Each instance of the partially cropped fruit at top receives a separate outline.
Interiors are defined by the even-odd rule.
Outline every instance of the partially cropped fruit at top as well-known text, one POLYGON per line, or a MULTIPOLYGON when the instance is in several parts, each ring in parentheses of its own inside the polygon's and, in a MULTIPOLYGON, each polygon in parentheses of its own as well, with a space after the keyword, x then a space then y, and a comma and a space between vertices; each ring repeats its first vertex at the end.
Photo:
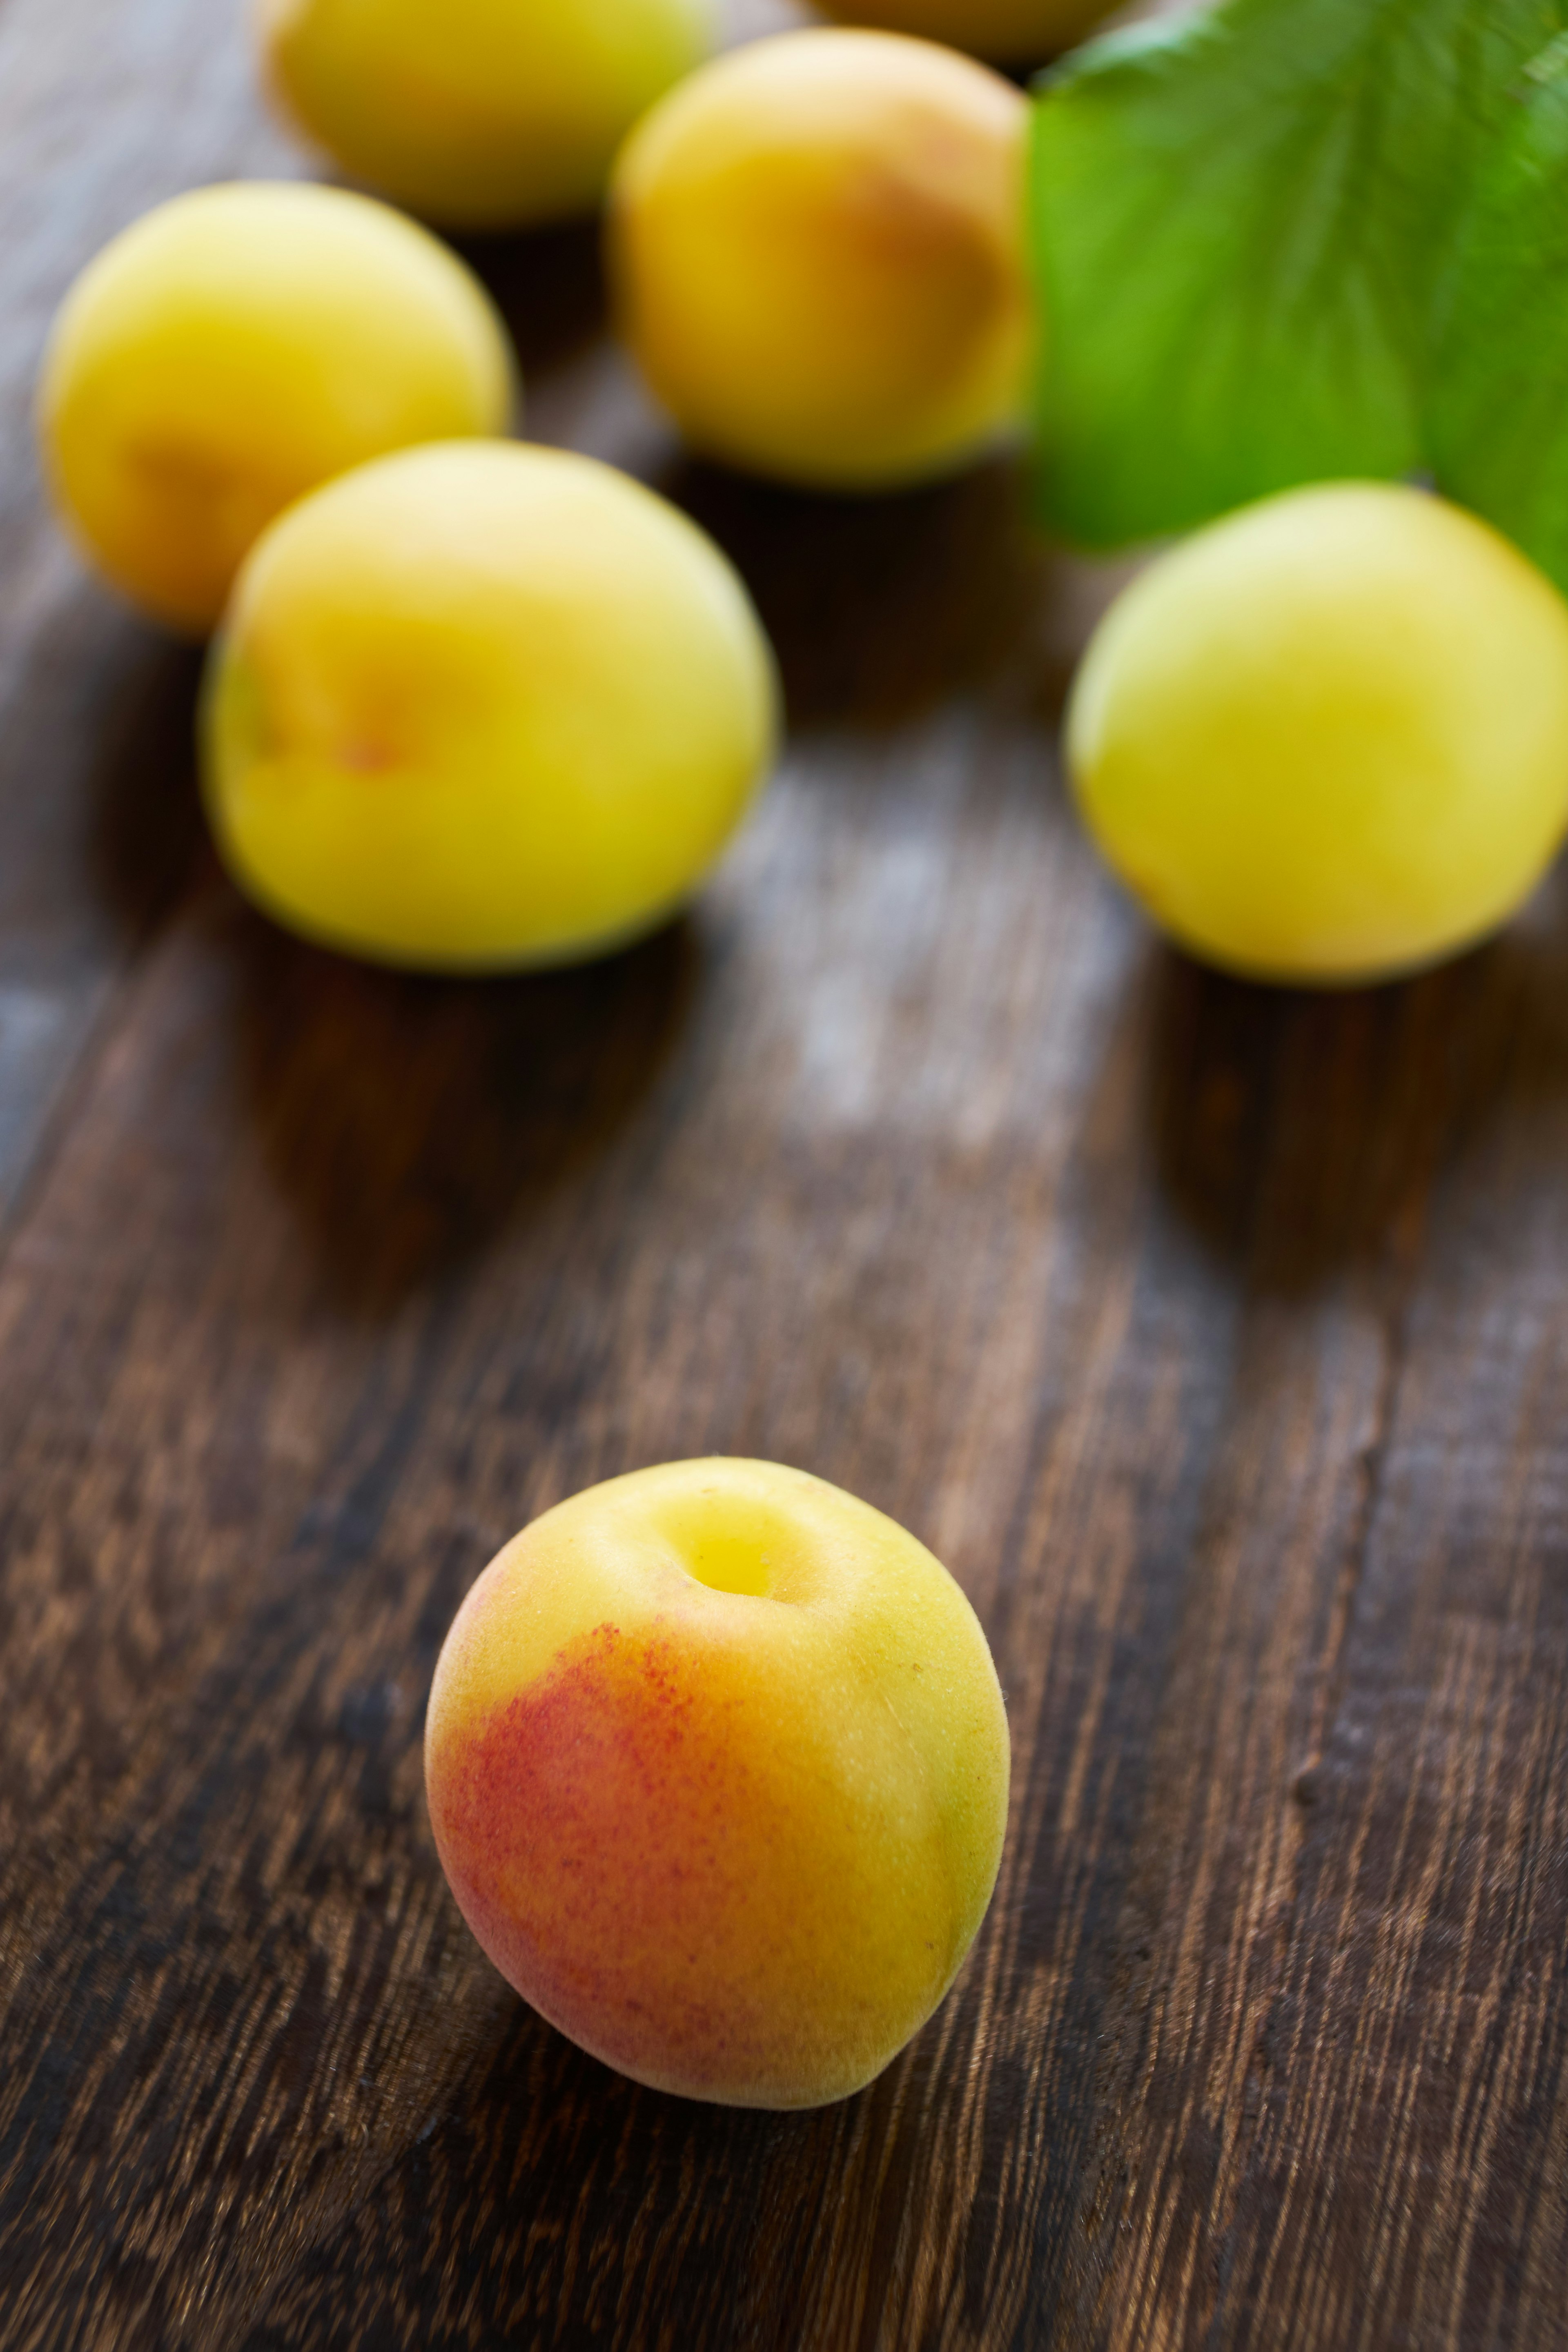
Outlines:
POLYGON ((1537 883, 1568 827, 1568 604, 1515 548, 1473 517, 1413 488, 1352 483, 1298 491, 1266 501, 1207 529, 1154 564, 1113 606, 1085 657, 1068 717, 1068 758, 1081 810, 1109 860, 1163 927, 1196 955, 1256 978, 1342 984, 1395 974, 1457 950, 1501 925, 1537 883))
POLYGON ((587 212, 599 202, 616 147, 643 111, 711 51, 715 37, 715 0, 259 0, 258 24, 267 79, 290 118, 348 173, 439 224, 471 228, 515 227, 587 212))
POLYGON ((474 275, 436 239, 381 204, 340 191, 289 183, 235 183, 194 191, 162 205, 116 237, 78 277, 56 320, 39 382, 38 425, 46 474, 62 515, 95 565, 148 613, 179 629, 202 635, 216 622, 239 563, 265 526, 293 499, 353 466, 413 443, 505 430, 517 390, 509 341, 498 314, 474 275))
POLYGON ((776 2108, 808 2107, 848 2095, 872 2079, 928 2018, 953 1980, 987 1908, 998 1870, 1007 1809, 1010 1746, 1002 1698, 984 1634, 962 1591, 937 1560, 897 1524, 837 1488, 775 1464, 719 1459, 667 1465, 593 1488, 540 1517, 499 1555, 464 1601, 437 1662, 426 1721, 426 1782, 440 1859, 468 1922, 500 1971, 549 2020, 600 2058, 645 2084, 703 2100, 776 2108))
POLYGON ((742 584, 713 542, 664 500, 605 465, 560 452, 491 441, 417 449, 357 470, 296 506, 259 542, 244 569, 209 664, 203 724, 205 793, 220 850, 238 884, 285 925, 352 953, 432 969, 479 970, 574 960, 608 950, 657 926, 696 890, 746 809, 769 762, 776 694, 770 650, 742 584))
POLYGON ((696 74, 648 115, 622 152, 612 185, 609 252, 618 325, 651 388, 697 448, 731 463, 798 484, 855 490, 891 487, 959 468, 1017 423, 1031 335, 1022 247, 1027 101, 1006 80, 948 49, 879 33, 826 30, 787 34, 736 50, 696 74))
POLYGON ((1002 64, 1017 65, 1039 61, 1073 46, 1120 5, 1122 0, 818 0, 825 13, 850 26, 877 27, 939 41, 1002 64))

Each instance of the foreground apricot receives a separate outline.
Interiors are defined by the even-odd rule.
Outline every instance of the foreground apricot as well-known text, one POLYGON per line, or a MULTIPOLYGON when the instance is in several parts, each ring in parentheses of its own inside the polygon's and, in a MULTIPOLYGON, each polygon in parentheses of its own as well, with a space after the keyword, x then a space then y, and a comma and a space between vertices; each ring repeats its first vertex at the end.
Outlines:
POLYGON ((1007 1804, 1009 1750, 1005 1709, 984 1636, 957 1584, 915 1538, 866 1504, 803 1473, 764 1463, 718 1459, 671 1465, 609 1481, 549 1511, 504 1549, 466 1598, 443 1646, 431 1692, 426 1743, 426 1790, 440 1858, 465 1918, 500 1972, 549 2020, 597 2056, 645 2084, 712 2102, 785 2108, 842 2098, 874 2078, 930 2015, 952 1983, 984 1917, 998 1870, 1007 1804))
POLYGON ((712 50, 715 36, 715 0, 260 0, 257 19, 266 77, 288 115, 347 173, 434 221, 471 229, 518 226, 589 211, 599 202, 616 149, 641 112, 712 50))
POLYGON ((217 620, 237 567, 261 530, 291 500, 356 464, 413 443, 505 430, 516 386, 506 331, 479 280, 437 240, 383 205, 342 191, 287 183, 235 183, 194 191, 156 208, 114 239, 79 277, 57 317, 40 378, 37 420, 46 474, 62 516, 99 570, 148 613, 180 630, 204 635, 217 620))
POLYGON ((244 569, 210 662, 202 719, 205 796, 221 853, 239 885, 284 924, 345 950, 395 963, 473 971, 576 959, 616 946, 661 922, 696 889, 750 803, 772 754, 776 693, 770 650, 740 580, 710 541, 674 508, 612 468, 574 455, 504 443, 457 443, 408 452, 360 469, 300 502, 263 537, 244 569))
POLYGON ((826 13, 848 25, 879 27, 939 41, 1000 63, 1017 65, 1044 59, 1071 46, 1112 12, 1121 0, 819 0, 826 13))
POLYGON ((1473 517, 1413 488, 1352 483, 1299 491, 1264 502, 1208 529, 1155 564, 1115 604, 1086 656, 1068 712, 1068 757, 1080 807, 1109 860, 1163 928, 1195 954, 1256 978, 1345 983, 1396 974, 1457 950, 1501 925, 1536 885, 1568 827, 1568 604, 1517 549, 1473 517))
POLYGON ((696 448, 737 466, 800 484, 846 489, 889 488, 961 467, 1016 425, 1029 345, 1029 310, 1022 257, 1026 100, 1009 82, 949 49, 878 33, 826 30, 783 35, 732 52, 696 74, 650 113, 625 148, 612 182, 609 252, 618 326, 649 385, 696 448))

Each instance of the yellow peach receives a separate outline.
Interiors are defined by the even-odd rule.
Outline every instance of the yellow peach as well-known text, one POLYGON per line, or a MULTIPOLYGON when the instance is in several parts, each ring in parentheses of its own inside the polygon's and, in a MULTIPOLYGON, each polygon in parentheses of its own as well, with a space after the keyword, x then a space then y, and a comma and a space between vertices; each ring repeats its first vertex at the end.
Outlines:
POLYGON ((696 889, 750 803, 772 753, 777 698, 770 649, 742 583, 713 543, 671 505, 590 458, 516 444, 464 442, 412 450, 358 469, 298 504, 263 536, 245 566, 210 660, 202 725, 206 800, 221 853, 239 885, 285 925, 353 953, 426 968, 478 970, 573 960, 616 946, 661 922, 696 889))
POLYGON ((1017 65, 1051 57, 1075 43, 1121 5, 1121 0, 818 0, 825 12, 849 25, 878 27, 936 40, 996 62, 1017 65))
POLYGON ((644 110, 710 52, 716 37, 712 0, 259 0, 258 26, 265 75, 285 112, 347 173, 434 221, 468 228, 520 226, 592 210, 602 194, 616 148, 644 110))
POLYGON ((502 1550, 461 1604, 436 1667, 425 1741, 428 1802, 440 1858, 464 1916, 503 1976, 546 2018, 598 2057, 645 2084, 720 2104, 792 2108, 840 2099, 871 2081, 928 2018, 952 1984, 984 1917, 998 1871, 1007 1806, 1010 1749, 1002 1696, 981 1626, 954 1580, 913 1537, 863 1502, 804 1473, 766 1463, 714 1459, 666 1465, 613 1480, 548 1511, 502 1550))
POLYGON ((264 527, 296 498, 361 462, 415 443, 503 432, 516 399, 515 368, 503 324, 477 278, 438 241, 382 204, 344 192, 291 183, 234 183, 193 191, 156 208, 114 239, 77 278, 56 320, 41 374, 37 412, 45 471, 62 518, 98 569, 149 614, 183 631, 204 635, 217 620, 238 565, 264 527))
POLYGON ((609 260, 619 328, 651 389, 698 449, 740 467, 805 485, 847 489, 885 488, 959 468, 1017 425, 1031 338, 1022 239, 1027 101, 1004 79, 948 49, 885 34, 825 30, 782 35, 734 51, 697 73, 651 112, 622 151, 610 192, 609 260))

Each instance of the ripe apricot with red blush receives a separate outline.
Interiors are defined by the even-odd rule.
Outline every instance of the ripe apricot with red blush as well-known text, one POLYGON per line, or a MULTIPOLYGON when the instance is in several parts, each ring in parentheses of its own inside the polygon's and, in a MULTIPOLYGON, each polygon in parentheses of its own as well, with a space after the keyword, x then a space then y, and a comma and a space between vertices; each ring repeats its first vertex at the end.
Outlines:
POLYGON ((859 2089, 884 2068, 942 2001, 973 1944, 997 1877, 1006 1813, 1010 1756, 1004 1703, 981 1626, 953 1578, 911 1535, 862 1502, 805 1474, 772 1464, 720 1459, 665 1465, 605 1483, 547 1512, 499 1554, 461 1606, 437 1664, 425 1752, 430 1811, 442 1862, 459 1906, 489 1958, 526 2000, 580 2045, 643 2084, 721 2104, 793 2109, 824 2104, 859 2089))

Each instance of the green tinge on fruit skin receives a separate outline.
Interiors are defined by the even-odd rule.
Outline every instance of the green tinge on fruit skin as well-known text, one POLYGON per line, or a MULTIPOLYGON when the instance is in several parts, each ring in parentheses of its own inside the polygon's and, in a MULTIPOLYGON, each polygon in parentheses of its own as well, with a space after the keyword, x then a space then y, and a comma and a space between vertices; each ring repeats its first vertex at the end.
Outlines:
POLYGON ((1153 564, 1112 607, 1084 659, 1068 715, 1068 758, 1081 813, 1107 858, 1163 929, 1199 958, 1255 980, 1341 987, 1396 976, 1459 951, 1506 922, 1538 882, 1568 830, 1568 607, 1550 582, 1488 526, 1419 490, 1343 483, 1283 495, 1215 524, 1153 564))
POLYGON ((201 712, 204 790, 218 848, 238 886, 287 927, 345 952, 403 967, 479 972, 581 961, 630 942, 664 922, 698 890, 762 785, 777 732, 779 696, 770 649, 741 581, 706 535, 658 496, 604 465, 563 452, 495 443, 431 446, 359 470, 291 509, 257 545, 210 658, 201 712))

